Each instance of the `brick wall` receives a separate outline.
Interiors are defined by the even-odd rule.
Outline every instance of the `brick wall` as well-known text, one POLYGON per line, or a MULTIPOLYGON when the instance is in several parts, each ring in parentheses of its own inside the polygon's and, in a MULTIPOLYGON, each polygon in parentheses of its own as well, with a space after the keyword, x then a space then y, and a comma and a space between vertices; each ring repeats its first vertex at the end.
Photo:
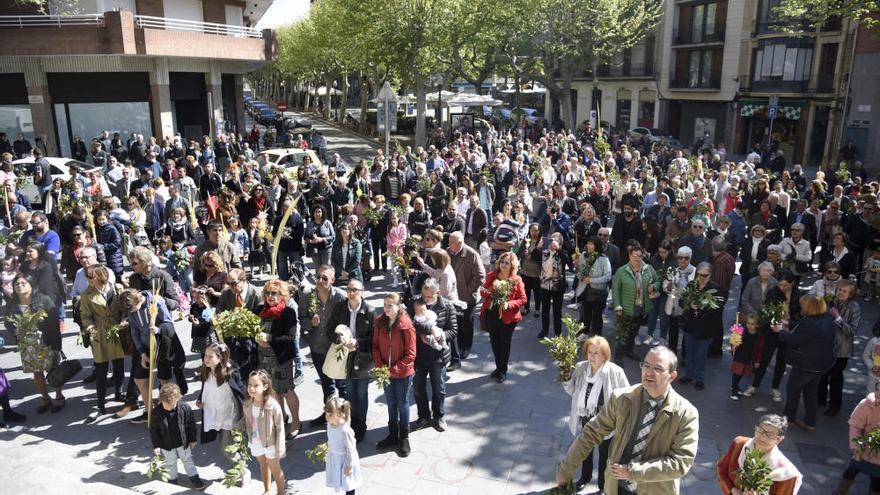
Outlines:
POLYGON ((856 48, 856 53, 863 54, 880 53, 880 29, 875 28, 875 29, 869 31, 865 29, 859 29, 858 38, 856 48))

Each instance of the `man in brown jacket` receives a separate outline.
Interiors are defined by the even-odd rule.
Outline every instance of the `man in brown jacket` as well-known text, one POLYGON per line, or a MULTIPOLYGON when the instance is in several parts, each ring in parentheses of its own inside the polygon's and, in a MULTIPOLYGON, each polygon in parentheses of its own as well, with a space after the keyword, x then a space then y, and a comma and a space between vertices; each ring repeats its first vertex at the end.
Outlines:
POLYGON ((461 367, 460 361, 468 357, 473 341, 474 332, 472 318, 477 302, 480 298, 479 292, 486 280, 486 270, 482 263, 479 253, 464 243, 464 234, 459 231, 450 233, 448 252, 456 278, 458 299, 467 305, 465 309, 459 312, 458 319, 458 333, 457 340, 450 343, 452 350, 452 358, 448 369, 452 371, 461 367))
POLYGON ((648 352, 641 366, 642 384, 614 390, 610 399, 595 417, 587 423, 570 448, 565 458, 557 468, 556 481, 561 486, 571 480, 588 454, 613 432, 610 446, 603 490, 606 495, 670 495, 679 493, 679 479, 685 475, 693 465, 697 449, 699 421, 697 409, 671 388, 671 383, 677 376, 677 359, 674 353, 666 347, 656 346, 648 352))

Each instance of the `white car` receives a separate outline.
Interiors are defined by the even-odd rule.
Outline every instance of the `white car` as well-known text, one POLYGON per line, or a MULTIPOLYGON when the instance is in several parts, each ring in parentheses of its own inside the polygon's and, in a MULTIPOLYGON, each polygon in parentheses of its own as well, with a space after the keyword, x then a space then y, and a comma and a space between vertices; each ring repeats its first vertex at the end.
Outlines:
MULTIPOLYGON (((264 150, 259 152, 257 158, 260 174, 264 173, 271 166, 280 166, 286 169, 288 173, 295 177, 298 169, 303 163, 305 156, 309 156, 314 164, 317 166, 319 171, 327 171, 327 166, 323 164, 316 152, 311 149, 305 150, 298 148, 273 148, 275 149, 264 150)), ((337 169, 337 177, 347 177, 350 171, 347 169, 341 172, 337 169)))
POLYGON ((639 138, 643 136, 647 137, 650 142, 658 142, 665 138, 668 135, 660 129, 654 128, 637 127, 629 130, 628 132, 631 137, 635 138, 639 138))
MULTIPOLYGON (((14 171, 18 174, 22 172, 26 174, 25 184, 19 190, 30 200, 32 205, 42 205, 43 201, 39 190, 33 183, 32 170, 35 161, 33 157, 26 157, 12 162, 14 171)), ((79 166, 81 170, 101 172, 101 167, 94 167, 89 164, 68 158, 54 157, 45 157, 50 166, 50 173, 53 181, 58 178, 65 182, 70 179, 70 175, 69 171, 71 166, 75 165, 79 166)), ((105 196, 110 196, 111 192, 103 176, 98 176, 101 182, 102 190, 105 196)))

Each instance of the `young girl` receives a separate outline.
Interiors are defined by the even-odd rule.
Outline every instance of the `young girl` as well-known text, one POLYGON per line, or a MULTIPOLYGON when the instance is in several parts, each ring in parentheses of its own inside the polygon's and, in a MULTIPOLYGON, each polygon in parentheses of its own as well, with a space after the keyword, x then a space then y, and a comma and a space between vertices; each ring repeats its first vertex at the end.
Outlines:
POLYGON ((248 260, 251 267, 252 276, 258 270, 262 275, 266 262, 266 258, 265 254, 267 243, 260 228, 261 220, 259 217, 254 217, 249 220, 247 235, 250 245, 250 250, 248 260))
POLYGON ((239 423, 243 414, 244 386, 238 370, 230 363, 228 347, 222 343, 214 343, 205 348, 202 366, 200 370, 200 376, 203 383, 196 406, 203 410, 202 431, 202 443, 211 443, 219 432, 221 441, 221 449, 231 443, 231 430, 235 429, 239 423))
MULTIPOLYGON (((400 218, 397 212, 393 210, 391 211, 386 238, 387 254, 393 267, 396 256, 401 256, 403 253, 402 247, 408 235, 408 230, 405 224, 400 222, 400 218)), ((393 286, 396 287, 399 283, 398 271, 395 266, 393 270, 393 286)))
POLYGON ((863 361, 868 369, 867 389, 868 393, 874 392, 876 383, 880 380, 880 319, 873 327, 873 336, 866 344, 862 356, 863 361))
POLYGON ((270 491, 271 476, 275 479, 278 494, 285 494, 285 479, 279 460, 285 456, 285 428, 281 406, 276 400, 269 374, 263 369, 251 372, 247 386, 248 399, 244 405, 244 426, 249 440, 248 444, 252 455, 258 459, 264 487, 264 495, 268 495, 270 491))
POLYGON ((351 407, 349 402, 339 397, 332 397, 326 402, 324 410, 327 422, 328 449, 326 459, 326 485, 338 492, 344 491, 348 495, 355 495, 355 489, 362 483, 359 460, 354 433, 349 424, 351 407))
POLYGON ((250 239, 247 232, 245 230, 241 225, 238 216, 233 216, 228 219, 228 231, 230 235, 229 241, 238 247, 240 255, 242 259, 248 259, 251 249, 250 239))
POLYGON ((880 298, 880 270, 880 250, 873 252, 872 256, 865 261, 864 265, 865 269, 864 286, 865 301, 869 301, 873 298, 880 298))
POLYGON ((751 376, 754 369, 758 367, 760 362, 759 348, 757 345, 759 338, 758 332, 759 324, 758 319, 756 314, 751 314, 746 319, 746 330, 742 336, 742 343, 738 346, 731 346, 733 357, 733 361, 731 365, 732 379, 731 400, 738 400, 741 391, 739 386, 741 379, 745 376, 751 376))

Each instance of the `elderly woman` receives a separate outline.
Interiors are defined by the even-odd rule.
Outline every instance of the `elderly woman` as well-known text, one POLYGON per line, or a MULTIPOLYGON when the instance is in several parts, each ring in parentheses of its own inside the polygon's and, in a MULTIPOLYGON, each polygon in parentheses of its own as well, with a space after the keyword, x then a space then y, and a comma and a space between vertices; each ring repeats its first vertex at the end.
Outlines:
POLYGON ((790 269, 799 277, 811 271, 810 263, 813 255, 809 241, 803 237, 805 226, 801 223, 793 223, 790 228, 791 236, 782 240, 780 244, 783 258, 791 267, 790 269))
MULTIPOLYGON (((668 341, 667 346, 674 352, 678 353, 679 343, 679 331, 683 324, 682 316, 683 312, 682 306, 677 303, 677 294, 684 290, 695 277, 696 269, 691 263, 692 250, 686 246, 681 246, 676 253, 677 265, 672 272, 662 274, 663 280, 662 287, 667 296, 664 311, 669 317, 668 341)), ((679 357, 683 362, 684 354, 683 349, 679 357)))
POLYGON ((837 263, 840 267, 840 274, 842 278, 847 278, 857 272, 857 263, 855 254, 848 249, 849 237, 847 233, 843 232, 835 232, 831 237, 831 244, 821 258, 824 261, 832 261, 837 263))
POLYGON ((570 265, 569 257, 562 248, 564 241, 561 232, 554 232, 550 237, 550 242, 542 254, 540 278, 542 301, 542 329, 537 338, 542 339, 548 335, 550 322, 550 313, 552 308, 554 330, 556 337, 562 334, 562 310, 564 295, 566 288, 566 266, 570 265))
POLYGON ((522 320, 521 308, 526 302, 524 284, 518 274, 519 262, 516 256, 509 251, 498 256, 495 266, 495 270, 487 274, 485 282, 481 291, 482 301, 480 316, 481 322, 484 322, 484 329, 488 330, 496 368, 490 375, 499 383, 503 383, 506 379, 510 354, 513 332, 518 322, 522 320), (506 301, 495 301, 493 297, 493 287, 496 281, 506 282, 508 286, 508 295, 506 301))
POLYGON ((832 495, 847 495, 858 474, 863 473, 870 477, 870 489, 872 494, 880 492, 880 453, 862 450, 856 447, 855 439, 868 433, 875 429, 880 422, 880 380, 874 383, 873 391, 860 401, 851 414, 849 421, 849 446, 852 451, 852 457, 847 468, 843 473, 839 485, 832 495))
POLYGON ((766 235, 766 228, 762 225, 754 225, 751 230, 750 235, 744 244, 740 253, 742 261, 739 272, 742 278, 742 286, 744 287, 748 280, 756 274, 758 265, 767 258, 767 247, 772 244, 766 235))
POLYGON ((608 258, 604 253, 605 247, 600 237, 592 236, 586 240, 585 248, 578 261, 576 271, 577 286, 575 294, 583 303, 583 317, 584 331, 592 335, 597 335, 601 334, 603 323, 602 315, 606 305, 612 274, 612 268, 608 258))
MULTIPOLYGON (((630 386, 623 368, 610 361, 611 353, 608 341, 601 336, 595 335, 584 341, 581 348, 586 360, 577 364, 570 378, 562 383, 564 389, 571 397, 571 408, 568 425, 571 432, 576 438, 587 422, 591 420, 611 397, 611 393, 616 389, 630 386)), ((603 488, 610 440, 610 436, 599 445, 598 486, 603 488)), ((583 460, 581 475, 576 485, 578 492, 592 480, 594 450, 583 460)))
POLYGON ((289 298, 288 285, 278 279, 272 279, 265 284, 262 290, 263 303, 258 308, 258 313, 263 323, 264 330, 262 338, 257 340, 258 345, 259 367, 266 370, 272 379, 273 387, 278 396, 283 397, 291 413, 291 425, 286 437, 289 441, 298 435, 301 425, 299 417, 299 402, 294 383, 294 364, 295 350, 294 341, 297 332, 298 318, 296 308, 287 305, 289 298))
POLYGON ((834 366, 820 378, 818 389, 818 405, 825 405, 827 400, 828 407, 824 413, 827 416, 836 416, 839 412, 842 403, 843 381, 843 373, 846 368, 848 360, 853 355, 854 345, 854 337, 858 329, 861 319, 861 308, 856 300, 856 286, 849 280, 842 280, 837 284, 836 295, 830 302, 829 313, 834 320, 835 329, 834 348, 836 359, 834 366))
POLYGON ((787 356, 792 369, 787 382, 786 397, 784 412, 789 421, 809 432, 815 431, 817 407, 817 389, 821 377, 835 365, 835 319, 830 315, 824 299, 808 293, 800 298, 801 313, 802 317, 791 329, 785 329, 783 324, 773 325, 772 330, 779 335, 780 341, 790 347, 787 356), (805 414, 803 422, 796 419, 800 400, 802 395, 805 405, 805 414))
POLYGON ((757 268, 758 276, 750 279, 745 285, 740 298, 739 312, 745 315, 756 314, 763 305, 765 301, 766 295, 768 290, 777 285, 777 281, 773 277, 774 271, 773 264, 765 261, 759 264, 757 268))
POLYGON ((121 390, 124 379, 124 359, 126 355, 122 342, 124 335, 112 337, 108 334, 112 327, 120 322, 122 316, 112 307, 113 300, 117 297, 115 286, 109 283, 109 270, 103 265, 90 265, 85 272, 89 287, 80 295, 80 308, 83 327, 90 337, 90 342, 96 374, 97 410, 87 417, 89 424, 105 413, 105 402, 107 390, 107 377, 109 366, 112 362, 113 370, 113 381, 115 389, 115 400, 122 400, 121 390))
MULTIPOLYGON (((782 402, 782 393, 778 390, 786 369, 786 345, 780 339, 778 330, 770 327, 769 323, 761 323, 760 331, 763 342, 760 346, 760 365, 755 372, 752 385, 740 394, 746 397, 754 395, 757 391, 772 359, 776 358, 770 394, 772 400, 778 403, 782 402)), ((801 318, 800 292, 795 285, 797 278, 792 272, 785 271, 778 276, 776 285, 766 290, 765 303, 782 303, 784 310, 780 325, 788 326, 801 318)))
POLYGON ((339 275, 335 284, 343 286, 347 284, 349 280, 356 280, 363 281, 363 276, 361 268, 362 250, 361 242, 355 237, 352 225, 347 222, 343 222, 338 228, 338 236, 333 245, 331 256, 332 265, 339 275))
POLYGON ((841 268, 839 264, 833 261, 830 261, 824 264, 822 274, 823 276, 814 283, 809 292, 829 300, 835 297, 837 293, 837 286, 843 279, 841 276, 841 268))
POLYGON ((16 334, 21 354, 22 372, 33 374, 36 389, 42 398, 42 402, 37 408, 37 412, 42 414, 51 409, 52 414, 63 410, 65 403, 61 388, 56 388, 54 401, 50 397, 45 375, 59 362, 62 345, 58 308, 51 298, 39 292, 32 281, 33 279, 23 274, 19 274, 12 280, 13 293, 6 324, 16 334), (32 313, 43 310, 46 315, 31 332, 25 333, 26 329, 16 327, 10 318, 26 313, 32 313))
POLYGON ((655 271, 644 259, 644 250, 636 241, 627 246, 629 262, 617 270, 612 280, 612 297, 618 321, 617 338, 619 344, 615 349, 615 361, 620 363, 623 357, 627 357, 636 361, 640 361, 634 352, 634 341, 643 317, 651 311, 655 294, 659 294, 659 280, 655 271))
POLYGON ((727 451, 718 462, 716 468, 721 491, 725 495, 743 495, 747 494, 736 486, 738 476, 743 467, 746 452, 750 449, 756 449, 763 454, 764 458, 772 468, 770 475, 772 483, 769 489, 769 495, 796 495, 801 487, 803 476, 777 447, 783 441, 788 428, 788 422, 784 417, 774 414, 768 414, 761 417, 755 427, 755 435, 751 438, 739 436, 734 439, 727 451))
MULTIPOLYGON (((703 307, 698 304, 691 304, 686 308, 683 299, 679 299, 678 304, 683 307, 685 320, 684 331, 684 344, 685 350, 682 354, 689 357, 684 376, 679 379, 680 383, 685 384, 695 380, 695 390, 703 390, 704 384, 706 358, 713 334, 713 322, 717 318, 716 313, 724 308, 715 309, 703 307)), ((696 278, 688 284, 688 288, 703 292, 714 290, 717 294, 718 286, 710 281, 711 269, 711 263, 703 262, 696 267, 696 278)))

